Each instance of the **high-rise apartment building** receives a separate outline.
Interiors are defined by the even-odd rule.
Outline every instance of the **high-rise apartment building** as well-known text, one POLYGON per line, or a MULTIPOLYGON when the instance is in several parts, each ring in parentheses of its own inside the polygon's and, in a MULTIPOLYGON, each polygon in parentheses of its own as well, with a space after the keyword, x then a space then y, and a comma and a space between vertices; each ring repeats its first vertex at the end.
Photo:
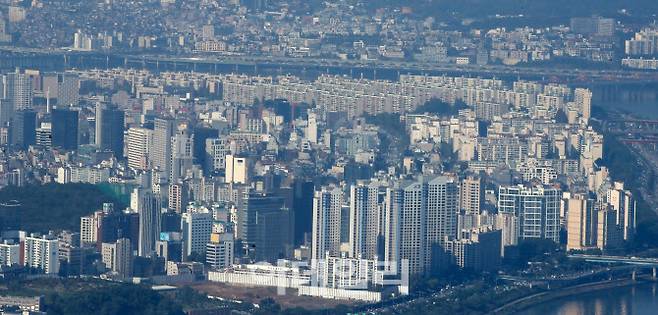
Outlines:
POLYGON ((327 251, 330 256, 339 257, 340 253, 341 237, 341 210, 343 203, 343 191, 338 187, 331 186, 325 187, 314 193, 313 206, 312 243, 311 252, 311 258, 315 260, 324 258, 327 251))
POLYGON ((567 250, 585 250, 596 246, 597 239, 596 234, 598 226, 597 220, 598 216, 594 200, 582 195, 576 195, 571 198, 567 199, 567 250))
POLYGON ((480 210, 483 199, 483 192, 481 188, 481 182, 480 178, 470 176, 460 181, 460 210, 464 211, 465 214, 470 215, 480 215, 480 210))
POLYGON ((610 18, 596 17, 575 17, 570 19, 570 27, 572 32, 585 35, 608 36, 606 37, 613 36, 615 31, 615 20, 610 18))
POLYGON ((378 256, 378 247, 380 234, 381 212, 380 191, 378 183, 374 182, 358 182, 350 187, 350 209, 349 242, 350 249, 349 254, 351 258, 374 259, 378 256))
POLYGON ((412 274, 423 274, 430 273, 445 239, 456 237, 459 192, 458 185, 452 177, 439 176, 432 178, 425 178, 421 177, 415 180, 398 182, 394 187, 388 189, 386 198, 385 227, 385 261, 391 264, 401 265, 402 260, 408 260, 410 272, 412 274))
POLYGON ((606 198, 608 202, 617 213, 616 223, 622 230, 623 240, 628 241, 633 239, 636 227, 636 202, 633 197, 633 194, 628 190, 624 190, 624 182, 614 182, 612 188, 608 190, 606 198))
POLYGON ((617 211, 613 209, 602 209, 597 212, 597 230, 596 235, 597 239, 596 243, 597 247, 603 251, 614 249, 619 249, 623 243, 623 231, 617 224, 617 211))
POLYGON ((555 188, 544 186, 536 186, 528 187, 521 185, 516 186, 502 186, 499 188, 498 201, 498 208, 500 213, 511 213, 518 217, 519 223, 519 239, 549 239, 559 243, 560 219, 561 191, 555 188))
POLYGON ((194 137, 184 130, 176 132, 176 134, 171 137, 171 158, 169 170, 170 170, 170 181, 175 181, 184 177, 188 170, 192 169, 194 163, 193 150, 193 145, 194 137))
POLYGON ((19 110, 30 109, 32 108, 33 98, 33 89, 32 82, 29 75, 19 71, 8 73, 5 77, 5 98, 11 102, 12 106, 12 113, 19 110))
POLYGON ((46 235, 40 236, 33 234, 24 238, 23 251, 23 255, 24 265, 28 267, 38 269, 47 274, 57 274, 59 271, 58 248, 59 243, 57 238, 51 235, 46 235))
POLYGON ((574 100, 577 109, 581 115, 584 121, 588 122, 591 116, 591 112, 592 92, 588 89, 578 88, 574 90, 574 100))
POLYGON ((18 244, 11 243, 5 240, 3 243, 0 243, 0 266, 7 266, 18 265, 20 262, 20 245, 18 244))
POLYGON ((169 185, 168 198, 168 205, 169 209, 177 213, 183 213, 188 202, 187 193, 185 190, 185 184, 179 182, 175 183, 169 185))

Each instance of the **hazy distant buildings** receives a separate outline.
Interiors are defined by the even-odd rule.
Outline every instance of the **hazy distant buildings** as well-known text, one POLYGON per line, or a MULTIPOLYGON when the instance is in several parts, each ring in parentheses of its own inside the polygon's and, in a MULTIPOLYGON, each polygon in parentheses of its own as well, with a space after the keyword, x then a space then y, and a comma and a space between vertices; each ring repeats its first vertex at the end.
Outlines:
POLYGON ((615 20, 610 18, 594 17, 575 17, 570 19, 570 28, 572 32, 585 35, 607 36, 608 37, 613 36, 615 31, 615 20))

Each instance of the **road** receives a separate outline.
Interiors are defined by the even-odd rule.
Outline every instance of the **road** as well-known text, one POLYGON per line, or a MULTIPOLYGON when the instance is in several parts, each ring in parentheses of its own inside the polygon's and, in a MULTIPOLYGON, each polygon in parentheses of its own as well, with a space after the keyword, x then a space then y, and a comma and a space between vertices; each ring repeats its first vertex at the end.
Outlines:
POLYGON ((458 73, 472 75, 519 77, 534 77, 573 82, 596 82, 600 81, 615 82, 658 82, 658 71, 642 71, 626 69, 616 70, 584 70, 572 68, 534 67, 495 65, 464 65, 391 60, 348 60, 313 58, 299 58, 264 56, 228 56, 196 55, 184 56, 127 54, 115 53, 73 51, 69 49, 42 49, 5 46, 0 46, 0 54, 64 56, 64 60, 77 56, 123 58, 125 65, 142 65, 153 64, 165 66, 169 64, 201 66, 224 65, 247 66, 256 69, 260 67, 295 69, 353 69, 357 70, 362 69, 373 71, 375 78, 377 71, 397 71, 401 73, 458 73))

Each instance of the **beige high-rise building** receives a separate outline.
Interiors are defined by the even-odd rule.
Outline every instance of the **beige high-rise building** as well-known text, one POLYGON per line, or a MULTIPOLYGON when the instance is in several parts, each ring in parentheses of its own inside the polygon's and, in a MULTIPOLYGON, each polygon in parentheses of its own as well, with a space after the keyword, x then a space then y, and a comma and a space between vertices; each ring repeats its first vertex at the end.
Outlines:
POLYGON ((610 249, 620 248, 623 238, 622 232, 616 223, 617 211, 612 209, 604 209, 597 212, 597 233, 596 231, 597 240, 596 244, 598 248, 604 251, 610 249))
POLYGON ((80 222, 81 220, 80 227, 81 241, 82 245, 96 245, 97 241, 98 229, 98 220, 95 214, 90 214, 92 215, 80 217, 80 222))
POLYGON ((481 186, 481 182, 480 178, 469 176, 461 181, 460 190, 460 210, 464 211, 465 214, 469 215, 473 215, 480 216, 480 209, 483 197, 481 186))
POLYGON ((576 195, 567 200, 567 250, 585 250, 596 246, 597 240, 596 234, 598 227, 597 221, 598 217, 594 204, 594 200, 589 199, 582 195, 576 195))
POLYGON ((226 166, 225 169, 225 183, 246 184, 248 180, 248 163, 246 158, 242 157, 236 157, 232 155, 227 155, 225 159, 226 166))
POLYGON ((121 238, 113 243, 102 243, 102 261, 108 269, 122 278, 132 277, 132 259, 133 257, 131 243, 129 239, 125 238, 121 238))
POLYGON ((582 117, 586 121, 590 120, 591 112, 592 93, 589 89, 577 88, 574 92, 574 99, 576 106, 582 117))
POLYGON ((126 141, 126 154, 129 167, 136 170, 147 170, 149 166, 149 155, 150 149, 153 143, 153 131, 145 128, 131 128, 127 130, 126 141))
POLYGON ((633 239, 636 227, 636 203, 631 192, 624 189, 624 182, 614 182, 612 189, 608 190, 606 198, 608 202, 616 212, 616 223, 622 231, 623 240, 628 241, 633 239))
POLYGON ((183 189, 185 188, 183 183, 175 183, 170 185, 169 184, 168 198, 168 202, 169 208, 179 214, 184 212, 186 205, 187 207, 187 201, 186 194, 183 189))
POLYGON ((505 255, 505 250, 504 250, 506 246, 514 246, 518 245, 519 235, 519 220, 517 216, 513 213, 499 213, 495 215, 494 228, 502 231, 501 240, 501 251, 503 258, 505 255))

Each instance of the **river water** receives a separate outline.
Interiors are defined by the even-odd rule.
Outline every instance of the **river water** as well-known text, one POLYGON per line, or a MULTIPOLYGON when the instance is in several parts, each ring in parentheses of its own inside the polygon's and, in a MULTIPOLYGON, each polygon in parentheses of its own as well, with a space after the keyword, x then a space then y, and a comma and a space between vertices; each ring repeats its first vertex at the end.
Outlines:
POLYGON ((632 84, 601 84, 590 86, 586 86, 593 90, 593 105, 601 107, 607 110, 615 110, 631 114, 637 117, 648 119, 658 119, 658 83, 634 83, 632 84))
POLYGON ((646 284, 601 290, 558 299, 539 304, 518 313, 516 314, 525 315, 654 315, 658 314, 658 284, 646 284))

